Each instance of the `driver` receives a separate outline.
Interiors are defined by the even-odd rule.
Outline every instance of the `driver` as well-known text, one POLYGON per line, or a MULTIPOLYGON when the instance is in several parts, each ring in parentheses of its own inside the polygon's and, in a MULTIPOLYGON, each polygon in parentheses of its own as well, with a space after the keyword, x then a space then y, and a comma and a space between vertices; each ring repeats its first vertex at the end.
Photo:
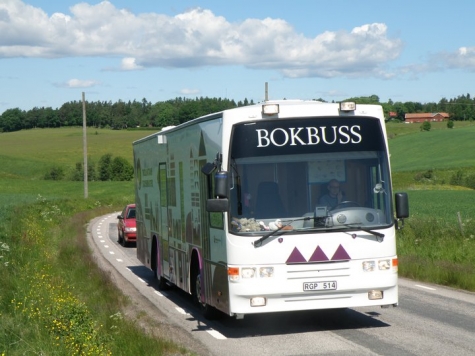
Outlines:
POLYGON ((334 179, 333 179, 331 180, 330 180, 327 186, 328 193, 327 193, 320 198, 319 203, 320 206, 327 206, 330 210, 334 208, 339 204, 342 202, 343 196, 342 192, 340 190, 340 184, 338 180, 334 179))

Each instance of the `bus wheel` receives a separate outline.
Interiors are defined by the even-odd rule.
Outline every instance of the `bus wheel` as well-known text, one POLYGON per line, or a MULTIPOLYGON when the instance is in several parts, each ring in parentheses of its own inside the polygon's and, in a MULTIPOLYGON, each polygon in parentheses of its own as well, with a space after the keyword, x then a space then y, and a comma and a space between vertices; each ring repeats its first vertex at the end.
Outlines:
POLYGON ((192 283, 193 281, 192 290, 192 295, 194 303, 198 306, 203 317, 209 320, 214 319, 216 315, 216 309, 206 303, 201 301, 202 286, 200 273, 194 268, 192 283))
POLYGON ((159 275, 158 268, 158 257, 156 254, 156 250, 154 247, 152 250, 152 254, 155 254, 156 257, 154 258, 152 263, 153 263, 152 269, 153 271, 154 279, 158 281, 158 289, 161 290, 165 290, 169 289, 169 286, 165 278, 159 275))
POLYGON ((167 282, 167 280, 163 277, 158 277, 158 288, 161 290, 168 290, 170 287, 167 282))

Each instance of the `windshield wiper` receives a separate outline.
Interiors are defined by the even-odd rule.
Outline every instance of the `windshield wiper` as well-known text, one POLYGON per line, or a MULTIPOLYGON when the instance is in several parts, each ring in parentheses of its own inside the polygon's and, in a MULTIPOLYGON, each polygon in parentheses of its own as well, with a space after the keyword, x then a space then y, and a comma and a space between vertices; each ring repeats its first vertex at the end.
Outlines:
POLYGON ((284 224, 277 229, 272 231, 258 239, 253 242, 253 244, 255 248, 260 247, 262 246, 263 242, 284 228, 288 226, 289 226, 296 221, 307 220, 313 219, 314 218, 309 216, 307 217, 299 218, 291 220, 290 220, 285 224, 284 224))
POLYGON ((378 241, 381 242, 384 240, 385 235, 382 233, 369 229, 361 227, 361 225, 357 224, 344 224, 344 226, 352 228, 358 228, 358 229, 376 236, 378 241))

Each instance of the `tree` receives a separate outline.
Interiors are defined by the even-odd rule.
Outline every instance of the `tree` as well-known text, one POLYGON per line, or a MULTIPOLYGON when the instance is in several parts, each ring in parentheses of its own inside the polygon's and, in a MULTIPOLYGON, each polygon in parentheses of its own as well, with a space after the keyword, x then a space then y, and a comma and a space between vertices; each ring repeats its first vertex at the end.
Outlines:
POLYGON ((18 131, 22 129, 22 123, 25 117, 25 113, 18 108, 14 109, 10 109, 5 111, 0 117, 0 125, 1 131, 5 132, 9 132, 18 131))

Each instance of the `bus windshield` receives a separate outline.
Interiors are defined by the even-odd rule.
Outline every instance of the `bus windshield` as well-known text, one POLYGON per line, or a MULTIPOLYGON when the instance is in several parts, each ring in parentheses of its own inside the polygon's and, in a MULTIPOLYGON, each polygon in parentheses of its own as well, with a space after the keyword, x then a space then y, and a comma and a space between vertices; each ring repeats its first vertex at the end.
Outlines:
POLYGON ((230 167, 231 183, 229 230, 234 234, 265 233, 276 229, 306 231, 352 228, 371 229, 386 227, 392 223, 391 189, 388 158, 378 119, 370 118, 311 118, 260 122, 236 125, 232 135, 230 167))

